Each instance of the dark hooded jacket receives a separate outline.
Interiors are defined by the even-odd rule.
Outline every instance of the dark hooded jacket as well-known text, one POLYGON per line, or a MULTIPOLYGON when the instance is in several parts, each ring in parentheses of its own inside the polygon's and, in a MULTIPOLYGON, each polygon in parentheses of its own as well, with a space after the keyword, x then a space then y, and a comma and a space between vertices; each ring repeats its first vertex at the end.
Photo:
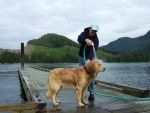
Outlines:
MULTIPOLYGON (((85 40, 88 39, 92 40, 93 44, 94 42, 94 47, 96 51, 97 51, 99 43, 99 41, 97 35, 97 34, 94 36, 89 36, 89 28, 85 28, 83 32, 78 36, 78 41, 80 44, 79 56, 82 57, 83 57, 83 52, 84 48, 86 45, 86 44, 85 40)), ((94 58, 94 54, 93 47, 91 46, 87 46, 85 52, 86 59, 92 60, 94 58)))

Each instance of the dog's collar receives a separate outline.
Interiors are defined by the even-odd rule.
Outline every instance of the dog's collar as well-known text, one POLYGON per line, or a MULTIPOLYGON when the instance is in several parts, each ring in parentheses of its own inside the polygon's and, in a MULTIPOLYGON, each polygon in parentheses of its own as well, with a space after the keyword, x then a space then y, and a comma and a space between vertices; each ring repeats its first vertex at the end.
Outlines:
POLYGON ((85 70, 90 76, 91 77, 92 77, 91 73, 87 70, 85 66, 83 66, 85 70))

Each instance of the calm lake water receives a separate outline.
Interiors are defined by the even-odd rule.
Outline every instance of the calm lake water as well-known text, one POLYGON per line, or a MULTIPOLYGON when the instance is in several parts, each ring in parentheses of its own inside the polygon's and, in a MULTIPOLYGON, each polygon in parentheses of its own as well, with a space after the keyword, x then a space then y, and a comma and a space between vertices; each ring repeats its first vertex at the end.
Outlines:
MULTIPOLYGON (((150 89, 150 63, 103 63, 103 65, 106 69, 106 71, 102 73, 99 73, 97 79, 105 80, 107 81, 114 82, 118 83, 131 85, 137 87, 143 88, 150 89)), ((0 64, 0 103, 20 102, 24 101, 23 97, 22 96, 22 91, 19 79, 17 69, 18 71, 18 67, 20 67, 20 64, 0 64)), ((79 65, 76 63, 60 63, 50 64, 46 64, 40 63, 42 64, 25 64, 25 66, 31 66, 45 68, 52 69, 58 67, 76 67, 79 65)))

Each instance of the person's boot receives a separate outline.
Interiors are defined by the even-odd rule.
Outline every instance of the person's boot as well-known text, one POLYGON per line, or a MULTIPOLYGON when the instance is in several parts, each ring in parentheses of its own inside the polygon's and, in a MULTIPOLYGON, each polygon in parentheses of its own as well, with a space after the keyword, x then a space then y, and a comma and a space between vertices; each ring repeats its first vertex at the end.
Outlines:
POLYGON ((94 100, 94 94, 90 92, 90 94, 88 98, 88 100, 94 100))

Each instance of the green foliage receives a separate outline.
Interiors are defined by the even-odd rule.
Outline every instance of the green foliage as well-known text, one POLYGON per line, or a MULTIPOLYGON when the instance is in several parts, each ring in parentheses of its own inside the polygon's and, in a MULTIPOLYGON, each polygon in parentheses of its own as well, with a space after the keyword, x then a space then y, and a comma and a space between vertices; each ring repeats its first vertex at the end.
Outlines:
POLYGON ((108 62, 149 62, 150 60, 150 53, 122 53, 124 54, 112 55, 108 55, 105 57, 105 61, 108 62))
POLYGON ((79 44, 78 44, 64 36, 59 35, 50 33, 48 34, 46 34, 42 36, 38 39, 36 39, 28 41, 28 44, 31 44, 37 46, 42 46, 54 48, 58 48, 68 45, 68 46, 79 47, 79 44))
MULTIPOLYGON (((19 63, 20 61, 20 55, 21 57, 20 53, 15 53, 8 51, 3 51, 0 55, 0 63, 19 63)), ((24 61, 27 62, 29 62, 29 58, 26 54, 24 57, 24 61)))
POLYGON ((36 48, 31 54, 30 59, 31 57, 31 62, 37 62, 48 63, 65 62, 77 62, 78 60, 78 52, 79 44, 76 43, 64 36, 59 35, 50 33, 42 36, 38 39, 36 39, 28 41, 28 44, 31 44, 36 46, 36 48))
MULTIPOLYGON (((40 46, 36 46, 36 49, 32 52, 30 56, 26 55, 24 57, 24 62, 26 63, 30 62, 31 63, 65 63, 69 62, 70 63, 74 62, 77 63, 78 61, 78 54, 79 48, 67 46, 65 46, 61 48, 51 48, 40 46)), ((99 48, 97 52, 97 56, 98 58, 107 62, 149 62, 150 60, 150 53, 129 53, 117 54, 113 54, 105 52, 101 49, 99 48)), ((20 53, 14 53, 7 51, 5 51, 0 54, 0 63, 20 63, 21 60, 20 57, 21 56, 20 53)))
POLYGON ((20 58, 18 54, 12 53, 8 51, 5 51, 1 53, 0 58, 0 63, 15 63, 19 62, 20 58))
POLYGON ((126 52, 148 52, 149 54, 150 50, 150 30, 147 34, 136 38, 123 37, 118 39, 115 41, 111 42, 108 44, 104 46, 101 47, 103 48, 111 51, 126 52))
POLYGON ((67 46, 60 48, 50 48, 41 46, 37 46, 35 50, 32 53, 30 57, 31 57, 31 62, 36 63, 55 63, 64 62, 62 63, 69 62, 77 62, 78 60, 78 48, 67 46))

